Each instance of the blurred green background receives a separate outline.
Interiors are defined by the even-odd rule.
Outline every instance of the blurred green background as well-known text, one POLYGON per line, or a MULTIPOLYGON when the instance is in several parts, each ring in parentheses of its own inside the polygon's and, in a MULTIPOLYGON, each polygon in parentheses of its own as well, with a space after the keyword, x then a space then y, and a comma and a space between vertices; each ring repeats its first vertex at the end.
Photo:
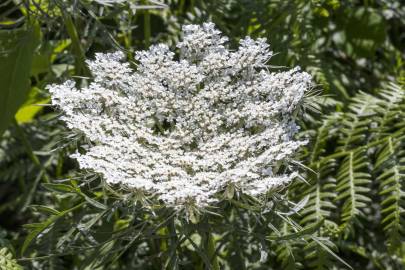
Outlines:
MULTIPOLYGON (((305 175, 310 185, 294 184, 287 195, 295 202, 308 195, 308 210, 293 218, 302 225, 325 220, 317 235, 330 239, 330 248, 355 269, 405 269, 404 217, 405 197, 404 111, 405 107, 404 81, 405 41, 405 3, 399 0, 212 0, 122 1, 118 4, 105 0, 3 0, 0 4, 0 159, 0 247, 8 248, 0 252, 0 269, 2 261, 18 269, 18 263, 29 269, 163 269, 146 259, 139 267, 140 258, 130 256, 137 249, 136 245, 129 247, 112 263, 94 267, 81 257, 70 253, 74 246, 64 248, 57 241, 66 236, 66 229, 56 229, 56 225, 22 227, 29 223, 44 224, 52 210, 31 206, 42 205, 61 210, 67 209, 84 198, 77 195, 57 196, 42 184, 68 177, 78 166, 67 157, 82 138, 69 138, 63 125, 57 120, 58 113, 49 105, 50 97, 45 86, 54 83, 60 83, 73 76, 78 83, 83 83, 82 77, 90 76, 84 61, 93 57, 96 52, 124 51, 131 62, 135 51, 148 48, 150 44, 164 42, 175 48, 183 24, 200 24, 211 20, 230 40, 230 47, 236 48, 240 39, 246 36, 267 38, 275 55, 270 62, 270 68, 276 70, 299 66, 312 75, 320 96, 312 101, 318 112, 306 112, 301 123, 302 136, 309 136, 311 144, 301 152, 301 158, 304 165, 319 173, 305 175), (47 240, 28 247, 26 236, 37 236, 49 230, 55 235, 47 240), (52 253, 57 255, 36 260, 26 258, 45 256, 52 253), (60 247, 60 254, 53 252, 60 247)), ((246 238, 233 245, 242 253, 237 260, 229 254, 224 255, 230 263, 227 267, 237 269, 246 263, 248 269, 347 269, 334 256, 307 241, 281 241, 269 246, 267 262, 259 263, 246 238)), ((65 226, 74 226, 86 210, 81 214, 63 217, 65 226)), ((96 248, 101 256, 108 257, 121 242, 105 253, 96 248)), ((109 217, 116 226, 123 220, 118 217, 109 217)), ((185 252, 184 256, 193 261, 196 255, 185 252)), ((89 192, 97 198, 101 196, 100 191, 89 192)), ((183 269, 196 269, 189 265, 183 269)))

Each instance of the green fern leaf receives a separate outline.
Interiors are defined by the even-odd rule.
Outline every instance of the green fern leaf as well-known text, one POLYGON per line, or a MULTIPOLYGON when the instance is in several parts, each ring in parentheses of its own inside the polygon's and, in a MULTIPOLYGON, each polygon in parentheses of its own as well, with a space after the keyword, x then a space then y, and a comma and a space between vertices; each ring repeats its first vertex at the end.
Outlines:
POLYGON ((377 176, 377 180, 380 184, 379 195, 382 196, 381 209, 383 230, 386 232, 388 245, 388 249, 392 252, 401 247, 401 243, 405 232, 405 219, 404 215, 405 211, 405 193, 404 189, 405 177, 405 141, 397 140, 387 136, 387 143, 383 146, 378 155, 376 163, 377 176))
MULTIPOLYGON (((324 247, 320 246, 318 242, 313 239, 311 239, 305 247, 304 249, 305 259, 306 260, 308 265, 310 269, 324 270, 331 269, 332 265, 334 264, 334 260, 332 254, 329 253, 324 247)), ((336 246, 330 241, 327 241, 323 240, 323 244, 327 246, 330 250, 336 250, 336 246)))
POLYGON ((341 214, 341 221, 342 219, 341 229, 344 233, 346 237, 353 229, 353 225, 356 223, 361 224, 357 219, 364 214, 364 210, 369 207, 368 204, 372 201, 368 196, 370 189, 369 185, 371 184, 370 175, 367 171, 369 164, 365 151, 359 150, 361 151, 350 151, 347 156, 343 161, 339 169, 337 176, 337 187, 336 189, 339 195, 336 197, 335 201, 342 203, 341 214))
POLYGON ((340 146, 337 149, 337 151, 345 151, 356 148, 366 142, 366 138, 367 132, 372 124, 373 118, 376 114, 376 103, 380 100, 375 97, 365 93, 361 93, 359 94, 350 101, 352 101, 348 107, 348 112, 344 114, 342 121, 342 127, 340 130, 341 134, 341 138, 338 142, 340 146))
MULTIPOLYGON (((281 268, 287 270, 291 270, 300 269, 302 266, 297 257, 298 255, 299 245, 298 240, 295 239, 291 240, 277 241, 275 250, 277 259, 281 264, 281 268)), ((284 223, 281 232, 283 235, 287 235, 291 233, 291 232, 287 223, 284 223)))

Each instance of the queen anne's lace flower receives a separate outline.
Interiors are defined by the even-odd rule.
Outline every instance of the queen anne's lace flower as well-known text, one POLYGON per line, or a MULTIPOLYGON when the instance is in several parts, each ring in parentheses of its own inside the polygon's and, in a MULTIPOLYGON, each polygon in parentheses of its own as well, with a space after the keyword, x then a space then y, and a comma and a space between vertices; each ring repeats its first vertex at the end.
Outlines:
POLYGON ((83 169, 89 169, 102 174, 109 184, 117 184, 154 194, 168 205, 181 206, 191 202, 201 207, 215 201, 218 193, 231 183, 242 191, 254 196, 266 193, 271 189, 290 182, 296 176, 296 172, 279 171, 280 164, 287 161, 304 142, 293 138, 298 129, 292 117, 305 93, 311 86, 311 76, 297 68, 283 72, 269 72, 265 66, 272 54, 264 39, 253 40, 248 37, 241 41, 238 51, 226 50, 226 38, 209 22, 202 26, 188 25, 183 27, 184 39, 178 44, 180 59, 176 60, 175 55, 166 45, 160 44, 135 54, 139 63, 135 72, 123 59, 123 53, 97 54, 95 60, 87 62, 95 78, 88 88, 77 89, 72 81, 49 87, 52 97, 52 102, 64 112, 62 118, 69 128, 80 131, 93 142, 86 153, 73 155, 83 169))

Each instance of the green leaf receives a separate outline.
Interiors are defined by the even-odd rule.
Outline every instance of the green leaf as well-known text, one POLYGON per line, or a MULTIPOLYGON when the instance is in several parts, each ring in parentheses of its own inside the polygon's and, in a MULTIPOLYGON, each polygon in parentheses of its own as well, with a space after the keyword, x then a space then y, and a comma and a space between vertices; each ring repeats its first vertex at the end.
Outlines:
POLYGON ((315 223, 312 224, 306 227, 305 227, 297 232, 285 235, 277 236, 269 236, 268 235, 267 240, 288 240, 295 239, 309 235, 313 234, 315 232, 323 225, 324 221, 325 220, 320 220, 319 222, 315 223))
POLYGON ((0 136, 11 122, 18 109, 24 102, 27 96, 29 90, 30 82, 29 83, 31 67, 34 51, 37 46, 39 40, 40 32, 39 26, 35 24, 34 26, 10 30, 1 30, 0 33, 0 103, 0 136))
POLYGON ((32 230, 25 239, 23 244, 21 248, 21 254, 25 254, 24 253, 32 241, 47 228, 53 224, 59 219, 65 215, 79 208, 84 204, 82 203, 81 203, 69 209, 62 211, 57 214, 50 216, 48 219, 43 222, 39 223, 28 224, 24 225, 24 227, 32 229, 32 230))
POLYGON ((27 236, 25 239, 21 249, 21 254, 25 254, 24 253, 30 244, 39 234, 56 221, 59 217, 55 215, 53 216, 52 216, 43 222, 42 223, 28 224, 25 225, 26 228, 30 228, 33 229, 27 236))
POLYGON ((382 145, 377 158, 376 166, 377 180, 380 184, 379 194, 381 197, 381 202, 380 204, 382 217, 381 222, 383 229, 386 234, 388 251, 394 254, 397 251, 401 249, 401 244, 403 241, 405 223, 403 217, 403 213, 405 213, 405 198, 403 188, 403 183, 405 179, 405 168, 402 164, 401 158, 405 156, 404 146, 405 142, 401 140, 396 140, 390 136, 388 136, 385 144, 382 145))
POLYGON ((36 211, 38 211, 42 212, 56 215, 60 214, 60 211, 57 210, 43 205, 31 205, 30 208, 32 208, 36 211))
POLYGON ((40 105, 42 104, 47 104, 50 102, 50 98, 45 98, 40 94, 41 90, 40 89, 36 87, 32 87, 29 93, 28 97, 26 101, 19 109, 15 115, 18 124, 32 122, 32 121, 35 117, 43 108, 44 107, 40 105))
POLYGON ((85 200, 93 206, 100 209, 104 210, 108 209, 108 207, 101 203, 89 197, 83 193, 80 194, 85 198, 85 200))
POLYGON ((43 186, 47 189, 51 191, 61 192, 66 193, 72 192, 74 193, 78 191, 77 189, 71 186, 63 184, 45 183, 43 183, 42 186, 43 186))
POLYGON ((50 69, 51 63, 51 59, 52 49, 49 45, 47 46, 41 46, 41 50, 35 53, 33 57, 31 69, 31 75, 36 77, 43 73, 47 73, 50 69))
POLYGON ((16 119, 19 124, 32 122, 35 117, 43 108, 44 107, 40 105, 43 104, 48 104, 50 100, 49 98, 45 99, 39 100, 36 103, 32 104, 28 104, 21 107, 17 112, 15 116, 16 119))

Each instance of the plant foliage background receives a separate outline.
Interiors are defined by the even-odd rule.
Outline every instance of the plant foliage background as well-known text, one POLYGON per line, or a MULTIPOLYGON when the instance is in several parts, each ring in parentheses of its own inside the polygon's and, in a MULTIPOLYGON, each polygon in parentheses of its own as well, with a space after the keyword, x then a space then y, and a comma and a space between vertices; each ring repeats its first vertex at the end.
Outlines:
POLYGON ((0 269, 282 269, 348 269, 347 263, 354 269, 405 269, 405 32, 405 6, 401 1, 387 0, 341 1, 337 0, 257 0, 253 1, 235 0, 202 1, 196 0, 140 1, 122 1, 118 5, 106 0, 5 0, 0 3, 0 174, 0 269), (71 137, 49 104, 50 98, 45 86, 72 76, 81 84, 89 74, 84 59, 93 57, 96 52, 124 51, 132 61, 134 50, 144 49, 157 41, 172 45, 178 40, 181 24, 213 21, 234 45, 245 36, 266 37, 276 55, 270 61, 271 68, 278 69, 299 65, 313 76, 321 95, 309 97, 310 106, 304 113, 300 136, 310 138, 310 144, 304 147, 297 158, 302 166, 304 181, 297 181, 270 201, 269 209, 286 209, 267 212, 251 198, 235 198, 232 190, 225 191, 227 199, 219 206, 221 217, 210 213, 199 213, 192 222, 177 218, 170 209, 142 207, 142 198, 108 189, 97 176, 74 174, 78 167, 68 156, 81 142, 82 138, 71 137))

